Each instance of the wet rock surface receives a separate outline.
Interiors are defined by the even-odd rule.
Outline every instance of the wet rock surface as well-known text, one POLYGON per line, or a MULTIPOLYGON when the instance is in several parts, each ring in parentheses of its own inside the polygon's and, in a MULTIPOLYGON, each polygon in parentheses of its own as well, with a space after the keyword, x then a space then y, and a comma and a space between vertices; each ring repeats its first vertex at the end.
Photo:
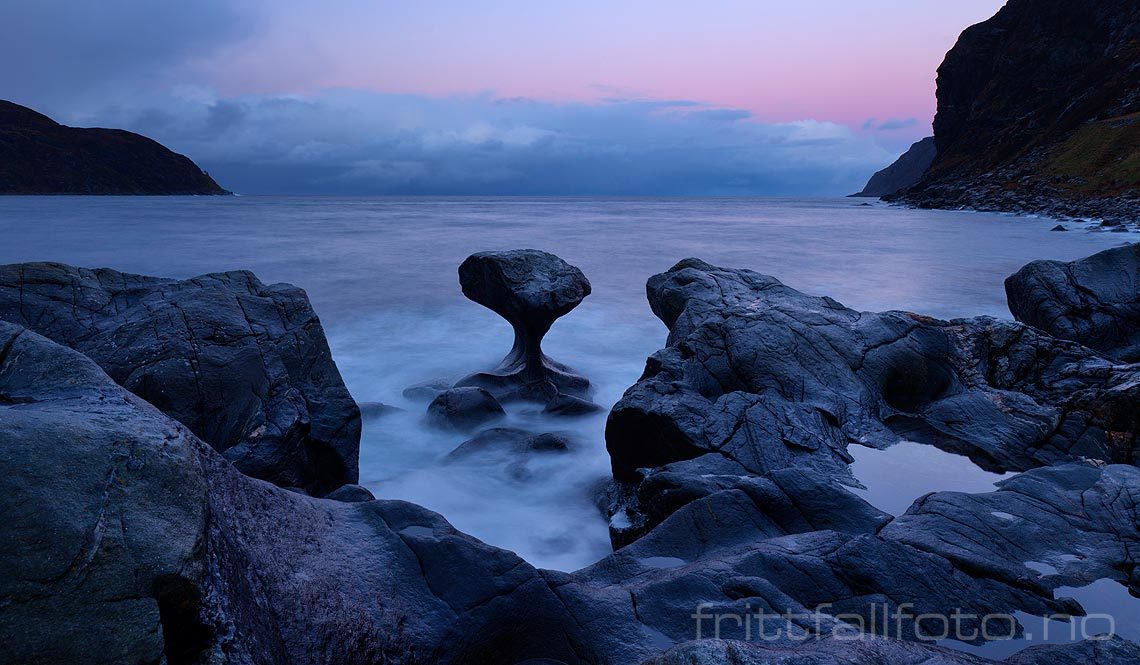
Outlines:
MULTIPOLYGON (((942 617, 956 616, 966 642, 1022 633, 1013 613, 1080 616, 1085 610, 1060 590, 1108 578, 1140 594, 1140 468, 1127 463, 1136 449, 1137 369, 1019 323, 984 318, 942 321, 903 312, 857 313, 828 298, 809 297, 764 275, 687 260, 649 282, 650 304, 670 330, 667 347, 649 358, 645 374, 612 411, 606 434, 616 480, 605 495, 616 552, 573 573, 537 570, 516 556, 459 533, 438 515, 403 501, 376 500, 354 484, 319 499, 245 477, 182 425, 116 384, 89 358, 12 324, 0 323, 0 465, 5 484, 0 516, 12 535, 0 543, 0 600, 0 636, 17 662, 434 662, 693 663, 993 663, 937 644, 942 617), (849 444, 886 447, 904 437, 965 454, 986 467, 1022 471, 985 493, 937 492, 921 497, 895 518, 848 490, 859 482, 848 472, 849 444)), ((476 434, 453 452, 455 458, 555 456, 572 444, 557 434, 496 427, 476 434)), ((1116 639, 1027 649, 1008 663, 1134 663, 1138 646, 1116 639)), ((464 404, 499 404, 486 391, 462 387, 436 397, 444 413, 465 414, 464 404)))
POLYGON ((579 657, 566 631, 578 631, 540 573, 513 554, 460 534, 435 513, 401 501, 344 502, 307 497, 244 476, 180 424, 115 384, 90 359, 16 326, 0 322, 0 464, 7 496, 0 509, 8 534, 0 545, 0 564, 7 573, 0 580, 0 633, 7 660, 26 663, 176 662, 213 663, 513 662, 544 656, 575 663, 579 657))
POLYGON ((491 393, 481 388, 463 387, 448 390, 436 396, 428 406, 428 421, 438 427, 463 431, 473 429, 479 426, 502 418, 505 414, 502 406, 491 393))
POLYGON ((1012 665, 1103 665, 1126 662, 1140 657, 1140 647, 1120 639, 1092 639, 1069 645, 1029 648, 1003 661, 994 661, 938 647, 865 636, 857 639, 828 639, 776 645, 743 641, 715 640, 696 641, 677 646, 661 656, 647 661, 644 665, 878 665, 884 663, 935 665, 979 665, 1002 662, 1012 665))
POLYGON ((510 352, 495 370, 474 374, 463 379, 456 385, 483 387, 503 400, 522 399, 546 402, 560 393, 588 398, 589 382, 565 366, 544 355, 541 349, 541 341, 555 320, 568 313, 591 293, 591 285, 580 270, 552 254, 537 250, 511 250, 499 252, 483 252, 471 255, 459 267, 460 283, 465 296, 497 313, 510 323, 514 332, 514 343, 510 352))
MULTIPOLYGON (((649 304, 670 330, 667 347, 649 358, 644 376, 612 410, 606 436, 617 483, 607 497, 616 554, 576 575, 585 588, 623 587, 637 599, 639 618, 656 617, 653 630, 680 642, 687 629, 664 589, 684 589, 706 598, 709 630, 716 616, 727 616, 725 637, 749 639, 736 618, 761 608, 767 624, 753 623, 750 631, 789 629, 809 636, 838 616, 873 633, 913 641, 938 632, 923 615, 974 614, 963 633, 986 625, 976 617, 1024 612, 1040 615, 1083 613, 1078 603, 1054 595, 1054 589, 1109 578, 1136 590, 1137 500, 1140 495, 1140 470, 1128 463, 1136 446, 1137 367, 1118 364, 1075 342, 1053 338, 1025 325, 986 318, 942 321, 903 312, 857 313, 828 298, 808 297, 767 276, 686 260, 648 282, 649 304), (857 484, 847 471, 847 445, 888 446, 904 437, 965 454, 986 468, 1024 471, 985 495, 939 492, 921 498, 897 519, 880 512, 840 486, 857 484), (882 617, 905 606, 913 610, 901 623, 889 625, 882 617), (1045 563, 1057 572, 1043 576, 1037 566, 1045 563), (796 614, 791 627, 778 614, 796 614)), ((976 662, 971 657, 918 645, 870 642, 846 654, 800 644, 748 651, 759 663, 800 654, 809 662, 871 662, 891 656, 925 662, 976 662)), ((718 647, 699 642, 674 654, 678 662, 732 662, 718 647)), ((1105 662, 1127 662, 1136 645, 1106 651, 1105 662)), ((1021 628, 1009 620, 1006 633, 1018 636, 1021 628)), ((988 624, 991 637, 1002 629, 988 624)))
POLYGON ((323 329, 303 290, 287 284, 264 285, 250 272, 215 273, 184 280, 139 276, 106 269, 91 270, 52 263, 0 265, 0 320, 16 323, 89 356, 117 382, 184 424, 245 473, 281 486, 301 487, 318 494, 356 481, 361 416, 332 359, 323 329))
POLYGON ((649 281, 647 290, 651 308, 670 329, 666 347, 649 358, 644 376, 630 388, 610 413, 606 436, 616 481, 639 487, 622 509, 650 516, 655 473, 762 476, 790 466, 850 483, 848 444, 885 447, 905 438, 962 454, 990 471, 1022 470, 1084 457, 1117 462, 1131 461, 1137 442, 1140 368, 1115 363, 1074 342, 1055 339, 1023 324, 986 318, 942 321, 907 312, 856 312, 827 297, 807 296, 759 272, 718 268, 691 258, 649 281))
POLYGON ((1025 266, 1006 280, 1005 286, 1010 309, 1016 319, 1063 339, 1074 340, 1123 362, 1140 362, 1140 244, 1130 244, 1067 263, 1056 261, 1035 261, 1025 266))

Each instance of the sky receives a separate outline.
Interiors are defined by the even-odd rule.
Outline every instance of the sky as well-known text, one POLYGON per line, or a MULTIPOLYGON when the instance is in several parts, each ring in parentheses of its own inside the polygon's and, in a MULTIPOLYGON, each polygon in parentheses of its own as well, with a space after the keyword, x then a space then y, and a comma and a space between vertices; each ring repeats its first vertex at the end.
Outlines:
POLYGON ((248 194, 695 195, 841 195, 860 189, 866 178, 931 130, 935 69, 963 29, 996 13, 1002 0, 700 0, 572 0, 194 0, 1 0, 0 97, 28 105, 68 125, 120 127, 143 133, 192 158, 227 188, 248 194))

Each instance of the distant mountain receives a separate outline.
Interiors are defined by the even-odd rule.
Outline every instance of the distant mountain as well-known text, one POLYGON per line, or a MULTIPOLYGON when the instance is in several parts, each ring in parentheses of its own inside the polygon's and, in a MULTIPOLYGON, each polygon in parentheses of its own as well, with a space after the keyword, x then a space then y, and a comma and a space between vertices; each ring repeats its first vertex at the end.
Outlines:
POLYGON ((871 177, 861 192, 851 195, 858 197, 879 197, 893 194, 916 184, 931 165, 936 155, 934 137, 927 137, 914 144, 892 164, 877 172, 871 177))
POLYGON ((83 129, 63 126, 34 110, 0 99, 0 194, 224 194, 228 193, 189 159, 144 136, 118 129, 83 129))
POLYGON ((993 18, 966 29, 938 69, 934 137, 938 155, 920 183, 895 198, 923 207, 966 207, 1140 220, 1140 0, 1010 0, 993 18))

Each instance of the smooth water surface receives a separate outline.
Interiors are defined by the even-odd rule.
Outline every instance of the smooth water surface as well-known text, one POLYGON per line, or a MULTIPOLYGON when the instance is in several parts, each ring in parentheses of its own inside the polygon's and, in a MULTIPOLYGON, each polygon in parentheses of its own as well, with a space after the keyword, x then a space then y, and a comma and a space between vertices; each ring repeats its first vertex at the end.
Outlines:
MULTIPOLYGON (((550 250, 582 268, 594 286, 594 295, 554 326, 545 344, 548 354, 593 379, 596 401, 609 408, 642 372, 645 357, 664 344, 665 331, 645 303, 645 279, 686 257, 773 274, 791 286, 863 309, 908 309, 944 318, 980 314, 1007 317, 1001 280, 1032 258, 1074 259, 1134 239, 1134 235, 1086 231, 1077 223, 1069 233, 1050 232, 1051 220, 976 213, 910 210, 852 200, 736 199, 448 199, 233 197, 0 197, 0 263, 45 260, 173 277, 236 269, 253 269, 263 281, 287 281, 305 287, 322 319, 346 383, 359 402, 383 402, 404 409, 365 420, 360 479, 380 497, 408 499, 440 512, 459 529, 516 552, 538 566, 573 571, 609 552, 606 526, 591 497, 610 472, 603 439, 605 415, 556 421, 515 407, 505 424, 569 434, 574 445, 569 453, 534 460, 524 471, 487 457, 450 462, 446 455, 466 437, 432 430, 423 425, 424 405, 401 397, 409 384, 440 377, 453 379, 495 363, 510 348, 511 332, 505 321, 461 296, 455 268, 474 251, 528 247, 550 250)), ((950 464, 931 447, 887 457, 857 454, 855 473, 866 470, 871 501, 894 513, 931 488, 984 491, 993 480, 962 459, 950 464), (930 468, 903 478, 904 471, 924 462, 930 468)))

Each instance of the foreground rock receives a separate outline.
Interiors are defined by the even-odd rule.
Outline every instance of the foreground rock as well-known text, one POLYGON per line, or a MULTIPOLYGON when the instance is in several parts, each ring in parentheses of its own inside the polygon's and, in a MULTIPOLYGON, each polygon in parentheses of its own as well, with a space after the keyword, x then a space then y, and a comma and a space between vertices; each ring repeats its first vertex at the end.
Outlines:
POLYGON ((0 265, 0 320, 14 322, 91 357, 114 380, 180 422, 220 452, 242 472, 284 487, 300 487, 319 495, 357 479, 360 415, 333 362, 320 322, 302 290, 287 284, 264 285, 250 272, 213 273, 184 281, 141 276, 104 269, 91 270, 52 263, 0 265))
POLYGON ((34 110, 0 99, 0 194, 148 194, 152 195, 189 194, 228 194, 212 178, 186 157, 171 151, 153 140, 124 130, 96 128, 76 128, 63 126, 34 110))
POLYGON ((1075 342, 1054 339, 1022 324, 985 318, 942 321, 906 312, 867 313, 852 310, 831 299, 806 296, 771 277, 745 270, 722 269, 690 258, 648 281, 648 297, 654 312, 670 329, 667 346, 649 358, 645 373, 611 411, 606 432, 614 478, 632 488, 626 495, 633 513, 649 516, 654 473, 670 473, 669 477, 763 475, 791 466, 849 483, 847 446, 853 443, 884 448, 904 438, 963 454, 990 471, 1020 470, 1081 458, 1129 462, 1136 448, 1140 402, 1140 367, 1114 364, 1075 342))
MULTIPOLYGON (((911 602, 915 612, 1081 612, 1076 603, 1051 598, 1056 585, 1097 578, 1135 579, 1140 468, 1076 464, 1028 472, 987 495, 934 494, 895 520, 807 470, 786 469, 766 478, 711 478, 704 494, 680 505, 651 533, 585 570, 570 574, 536 570, 515 556, 458 533, 438 515, 404 502, 314 499, 242 475, 187 429, 116 384, 88 358, 12 324, 0 323, 0 512, 7 536, 0 543, 1 638, 7 659, 31 663, 155 662, 512 663, 544 658, 566 663, 637 663, 698 635, 693 613, 777 611, 795 618, 767 617, 763 626, 798 638, 847 630, 832 613, 861 617, 868 629, 892 636, 818 662, 875 663, 898 654, 940 654, 952 662, 979 662, 932 647, 902 643, 871 614, 911 602), (1058 563, 1059 574, 1038 579, 1021 557, 1058 563), (1050 555, 1060 547, 1088 553, 1071 562, 1050 555)), ((1094 662, 1113 665, 1134 662, 1124 647, 1094 662)), ((797 641, 806 658, 828 653, 826 648, 797 641)), ((920 626, 907 623, 901 635, 917 638, 920 626)))
POLYGON ((1140 243, 1102 251, 1095 255, 1067 263, 1056 261, 1033 261, 1006 280, 1005 287, 1010 310, 1015 318, 1059 338, 1076 341, 1122 362, 1140 362, 1140 243))
MULTIPOLYGON (((873 653, 924 653, 922 646, 883 645, 885 650, 862 654, 867 660, 811 660, 816 647, 804 641, 815 636, 850 636, 862 632, 929 644, 946 633, 940 617, 959 616, 949 634, 967 642, 980 643, 981 630, 991 637, 1020 635, 1022 630, 1013 613, 1083 615, 1083 609, 1073 600, 1056 596, 1060 586, 1082 586, 1105 576, 1136 589, 1137 497, 1140 490, 1140 469, 1127 465, 1094 466, 1077 463, 1026 472, 1002 483, 997 491, 977 496, 944 491, 920 499, 905 515, 892 519, 808 473, 790 468, 767 478, 744 479, 685 503, 646 535, 569 579, 556 590, 569 607, 592 606, 599 629, 619 616, 598 599, 630 597, 640 622, 661 642, 692 640, 698 621, 706 638, 719 626, 721 638, 769 643, 787 651, 800 650, 807 662, 894 662, 873 659, 873 653), (1043 576, 1034 565, 1055 562, 1058 573, 1043 576)), ((1130 662, 1127 654, 1103 662, 1130 662)))
POLYGON ((5 499, 0 505, 6 536, 0 546, 1 636, 7 661, 29 663, 209 663, 515 662, 537 656, 576 662, 568 633, 575 625, 538 572, 511 553, 490 547, 459 533, 433 512, 400 501, 343 502, 310 498, 243 476, 181 425, 116 385, 90 359, 10 324, 0 323, 0 468, 5 499))
POLYGON ((481 252, 468 257, 459 268, 460 283, 465 296, 497 313, 510 323, 514 331, 514 346, 496 369, 471 375, 456 385, 484 387, 501 399, 527 399, 545 402, 560 393, 581 397, 588 395, 589 381, 541 353, 541 341, 555 320, 571 311, 591 292, 591 285, 580 270, 552 254, 536 250, 514 250, 501 252, 481 252))

